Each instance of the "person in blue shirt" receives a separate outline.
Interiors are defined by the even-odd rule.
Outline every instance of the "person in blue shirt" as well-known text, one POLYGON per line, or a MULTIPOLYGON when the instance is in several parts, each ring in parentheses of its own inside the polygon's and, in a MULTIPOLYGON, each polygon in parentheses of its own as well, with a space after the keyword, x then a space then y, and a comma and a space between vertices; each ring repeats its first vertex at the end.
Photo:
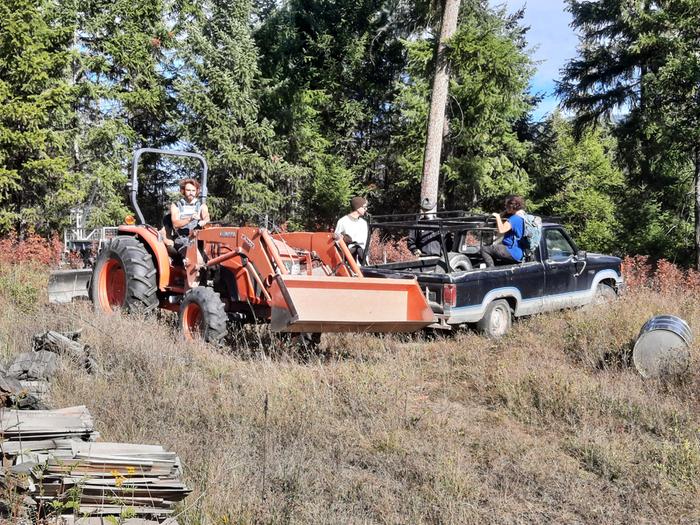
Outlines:
POLYGON ((481 254, 487 267, 494 267, 497 260, 500 264, 513 264, 522 261, 524 254, 521 245, 521 240, 524 234, 524 212, 525 202, 523 198, 518 196, 512 196, 506 197, 504 219, 499 213, 493 213, 496 223, 498 234, 503 235, 503 240, 481 247, 481 254))

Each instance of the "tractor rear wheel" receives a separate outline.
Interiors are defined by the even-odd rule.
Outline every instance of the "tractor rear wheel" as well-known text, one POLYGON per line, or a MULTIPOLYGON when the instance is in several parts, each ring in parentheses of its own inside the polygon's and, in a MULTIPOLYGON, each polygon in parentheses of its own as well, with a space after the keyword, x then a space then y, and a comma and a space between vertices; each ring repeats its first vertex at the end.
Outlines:
POLYGON ((106 313, 111 313, 121 309, 130 312, 149 312, 157 308, 159 302, 157 294, 156 271, 152 257, 139 240, 129 236, 118 236, 110 241, 100 252, 96 261, 92 276, 90 288, 91 296, 97 310, 106 313))
POLYGON ((209 287, 199 286, 187 292, 181 302, 179 314, 179 326, 185 339, 190 341, 198 339, 217 345, 221 344, 227 333, 227 324, 228 318, 224 304, 218 293, 209 287))

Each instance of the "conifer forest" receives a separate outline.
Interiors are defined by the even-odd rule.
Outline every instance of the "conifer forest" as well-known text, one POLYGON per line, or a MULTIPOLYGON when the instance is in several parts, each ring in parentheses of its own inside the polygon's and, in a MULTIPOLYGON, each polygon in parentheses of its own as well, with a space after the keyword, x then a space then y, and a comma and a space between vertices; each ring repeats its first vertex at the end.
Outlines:
MULTIPOLYGON (((119 225, 130 209, 126 187, 133 151, 141 146, 201 152, 209 161, 209 204, 213 218, 239 224, 272 221, 292 229, 328 229, 346 210, 353 194, 367 196, 372 213, 415 212, 418 208, 431 90, 443 0, 0 0, 0 235, 56 232, 69 225, 71 208, 85 207, 90 225, 119 225)), ((440 171, 439 209, 501 210, 504 195, 522 194, 535 214, 560 217, 585 250, 619 254, 644 254, 696 267, 700 237, 700 3, 696 0, 567 0, 579 41, 578 54, 562 68, 556 91, 562 108, 538 120, 533 114, 540 94, 529 89, 536 66, 522 13, 484 0, 461 0, 456 34, 447 42, 450 80, 440 171)), ((139 198, 146 217, 155 223, 170 203, 175 182, 189 167, 144 156, 139 198)))

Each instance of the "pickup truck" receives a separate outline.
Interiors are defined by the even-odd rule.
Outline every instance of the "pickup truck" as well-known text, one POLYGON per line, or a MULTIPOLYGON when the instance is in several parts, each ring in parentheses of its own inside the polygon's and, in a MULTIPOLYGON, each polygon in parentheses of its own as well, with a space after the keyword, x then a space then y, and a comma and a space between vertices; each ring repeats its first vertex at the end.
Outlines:
POLYGON ((500 337, 509 331, 513 318, 611 300, 624 289, 620 258, 581 251, 562 225, 548 220, 543 221, 540 245, 520 263, 486 268, 480 255, 481 244, 492 242, 497 235, 487 216, 440 216, 431 220, 422 220, 370 222, 370 232, 376 230, 393 231, 395 240, 397 230, 416 229, 438 235, 443 248, 443 256, 423 257, 413 260, 373 264, 370 260, 362 269, 364 275, 370 277, 400 277, 417 279, 435 315, 434 328, 450 329, 463 324, 475 324, 481 332, 491 337, 500 337))

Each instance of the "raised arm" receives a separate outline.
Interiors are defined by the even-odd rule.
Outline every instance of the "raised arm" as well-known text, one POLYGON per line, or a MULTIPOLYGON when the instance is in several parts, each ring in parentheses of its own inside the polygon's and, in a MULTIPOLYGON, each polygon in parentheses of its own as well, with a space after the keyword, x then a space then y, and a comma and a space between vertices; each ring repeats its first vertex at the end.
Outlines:
POLYGON ((496 220, 497 228, 499 234, 504 234, 512 229, 511 225, 509 221, 503 221, 499 213, 493 213, 493 215, 496 220))

